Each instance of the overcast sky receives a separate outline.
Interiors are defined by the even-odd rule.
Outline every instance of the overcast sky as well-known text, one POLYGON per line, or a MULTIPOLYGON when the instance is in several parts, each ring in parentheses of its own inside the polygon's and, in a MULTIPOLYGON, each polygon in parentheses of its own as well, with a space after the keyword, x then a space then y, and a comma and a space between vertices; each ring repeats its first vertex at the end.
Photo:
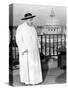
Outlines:
MULTIPOLYGON (((34 24, 37 25, 45 25, 47 21, 47 19, 51 12, 52 7, 54 11, 57 19, 59 20, 61 26, 62 25, 66 25, 66 7, 56 6, 47 6, 37 5, 33 5, 19 4, 14 4, 13 7, 13 25, 16 26, 20 25, 20 24, 24 22, 20 19, 24 17, 24 14, 29 12, 33 14, 33 15, 37 15, 36 16, 34 19, 34 24)), ((11 26, 11 23, 10 24, 11 26)))

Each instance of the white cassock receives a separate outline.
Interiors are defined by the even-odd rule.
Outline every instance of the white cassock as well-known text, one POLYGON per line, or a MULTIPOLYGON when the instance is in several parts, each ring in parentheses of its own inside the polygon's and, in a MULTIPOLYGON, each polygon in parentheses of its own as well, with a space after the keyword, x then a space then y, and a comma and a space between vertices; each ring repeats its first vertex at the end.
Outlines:
POLYGON ((17 29, 16 34, 16 42, 18 46, 19 50, 19 57, 20 71, 20 78, 21 82, 23 82, 27 84, 37 84, 41 82, 42 82, 42 75, 41 66, 39 52, 37 35, 35 28, 32 26, 31 27, 27 25, 26 21, 25 23, 21 24, 17 29), (28 53, 21 54, 27 49, 28 49, 28 53))

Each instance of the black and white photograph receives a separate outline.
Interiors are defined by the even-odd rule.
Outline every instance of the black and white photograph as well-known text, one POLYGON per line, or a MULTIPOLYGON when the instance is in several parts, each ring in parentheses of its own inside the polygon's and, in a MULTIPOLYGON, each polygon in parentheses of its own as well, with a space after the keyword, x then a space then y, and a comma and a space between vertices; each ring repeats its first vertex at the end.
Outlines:
POLYGON ((68 82, 66 82, 67 80, 66 74, 67 72, 67 53, 66 38, 67 28, 66 17, 67 19, 66 12, 66 7, 62 6, 52 6, 29 4, 19 4, 13 3, 15 4, 9 4, 9 85, 17 87, 18 86, 33 86, 42 85, 59 84, 63 84, 68 82))

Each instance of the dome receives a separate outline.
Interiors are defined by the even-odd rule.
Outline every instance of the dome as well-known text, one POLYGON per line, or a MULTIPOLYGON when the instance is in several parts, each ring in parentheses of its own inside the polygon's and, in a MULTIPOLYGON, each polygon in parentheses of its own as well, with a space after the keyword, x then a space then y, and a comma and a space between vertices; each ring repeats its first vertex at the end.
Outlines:
POLYGON ((60 25, 59 21, 56 16, 52 7, 51 13, 48 18, 47 23, 46 21, 46 25, 60 25))

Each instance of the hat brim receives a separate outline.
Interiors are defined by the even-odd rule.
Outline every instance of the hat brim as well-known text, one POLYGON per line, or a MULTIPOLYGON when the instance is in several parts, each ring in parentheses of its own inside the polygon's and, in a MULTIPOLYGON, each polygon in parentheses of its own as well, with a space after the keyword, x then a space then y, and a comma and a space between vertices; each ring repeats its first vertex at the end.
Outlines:
POLYGON ((36 17, 37 16, 30 16, 32 17, 23 18, 20 20, 25 20, 36 17))

